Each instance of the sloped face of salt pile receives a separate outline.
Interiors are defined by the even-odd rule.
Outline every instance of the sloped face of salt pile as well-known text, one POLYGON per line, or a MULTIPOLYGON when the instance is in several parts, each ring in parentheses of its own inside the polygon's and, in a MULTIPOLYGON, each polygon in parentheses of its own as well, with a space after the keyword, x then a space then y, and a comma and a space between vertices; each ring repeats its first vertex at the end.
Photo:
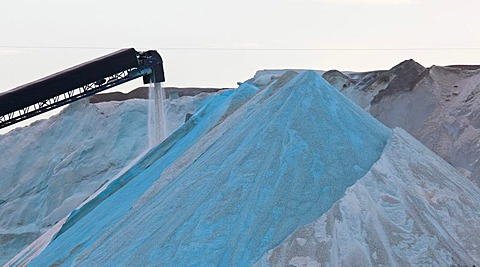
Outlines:
MULTIPOLYGON (((237 103, 246 96, 253 94, 259 89, 246 85, 235 91, 227 90, 214 95, 200 107, 198 112, 188 122, 184 124, 171 136, 158 147, 150 151, 145 151, 141 156, 130 163, 126 168, 116 175, 108 177, 109 181, 72 212, 57 223, 39 238, 25 248, 9 261, 6 266, 27 266, 31 260, 35 258, 51 243, 52 239, 67 230, 86 214, 96 207, 112 194, 129 182, 133 184, 128 193, 130 197, 121 199, 122 206, 116 205, 112 211, 107 205, 107 211, 103 212, 109 214, 126 212, 123 208, 128 209, 133 202, 153 183, 166 166, 173 161, 187 149, 189 144, 194 142, 219 121, 229 108, 235 110, 233 102, 237 103), (140 173, 153 164, 148 179, 134 180, 140 173), (209 120, 202 120, 204 116, 209 116, 209 120)), ((192 99, 186 99, 182 98, 170 101, 174 105, 181 109, 172 109, 172 105, 167 106, 167 115, 171 112, 181 112, 185 109, 175 100, 181 100, 189 110, 194 103, 188 104, 192 99)), ((144 119, 139 121, 142 130, 146 129, 146 113, 141 113, 136 109, 132 109, 131 113, 144 115, 144 119)), ((105 229, 109 221, 97 221, 97 229, 105 229), (105 227, 98 226, 103 223, 105 227)), ((168 123, 180 124, 170 117, 168 123)), ((134 135, 129 137, 131 143, 136 139, 134 135)), ((94 105, 110 105, 110 103, 100 103, 94 105)), ((77 160, 78 165, 82 166, 82 160, 77 160)), ((111 132, 106 132, 104 136, 111 136, 111 132)), ((125 149, 129 146, 121 146, 117 149, 125 149)), ((136 101, 146 101, 140 100, 129 100, 125 102, 136 101)), ((145 109, 146 102, 141 107, 145 109)), ((145 135, 141 140, 145 142, 145 135)))
POLYGON ((1 162, 0 167, 1 180, 0 195, 0 265, 6 262, 50 227, 65 216, 79 204, 138 155, 146 146, 145 138, 146 134, 146 114, 145 101, 131 100, 124 102, 115 102, 93 105, 80 101, 70 105, 59 114, 47 120, 36 121, 28 127, 15 129, 0 137, 1 162))
MULTIPOLYGON (((0 136, 0 150, 2 157, 0 167, 1 178, 0 197, 0 266, 17 254, 21 249, 29 244, 53 225, 66 216, 103 184, 119 172, 147 148, 147 101, 139 99, 130 99, 125 101, 90 104, 86 100, 73 103, 58 114, 47 120, 36 121, 28 127, 18 128, 0 136)), ((186 113, 193 113, 208 96, 204 95, 188 96, 166 101, 167 129, 171 132, 183 124, 186 113)))
MULTIPOLYGON (((224 109, 229 116, 221 118, 211 130, 199 139, 189 142, 180 140, 183 148, 189 148, 165 168, 156 163, 137 173, 138 177, 102 203, 61 235, 33 262, 34 267, 61 263, 88 265, 173 265, 177 266, 250 265, 299 227, 312 222, 330 209, 334 202, 344 195, 346 189, 367 173, 379 156, 392 132, 348 100, 314 72, 305 72, 293 78, 283 86, 272 86, 258 93, 235 111, 224 109), (148 189, 143 193, 137 194, 142 186, 148 189)), ((168 153, 176 154, 174 146, 168 153)))
POLYGON ((339 90, 357 104, 362 107, 387 126, 392 128, 397 127, 404 129, 433 151, 439 155, 469 179, 480 185, 480 157, 479 153, 480 123, 478 112, 480 108, 480 99, 477 95, 480 91, 480 66, 453 66, 447 67, 435 66, 425 68, 413 60, 407 60, 387 71, 376 71, 364 73, 343 73, 327 72, 323 76, 339 90))
POLYGON ((478 116, 480 108, 480 69, 474 70, 464 69, 460 67, 447 67, 433 66, 420 77, 413 86, 412 90, 394 91, 388 91, 376 102, 372 103, 371 114, 390 127, 401 127, 411 134, 477 184, 480 185, 480 145, 478 141, 480 137, 480 117, 478 116))
POLYGON ((480 205, 480 190, 443 160, 425 147, 403 130, 397 128, 388 143, 379 161, 375 163, 370 171, 353 186, 348 189, 345 195, 326 213, 313 223, 300 228, 258 262, 258 266, 354 266, 472 266, 480 261, 478 245, 480 241, 480 213, 477 209, 480 205))

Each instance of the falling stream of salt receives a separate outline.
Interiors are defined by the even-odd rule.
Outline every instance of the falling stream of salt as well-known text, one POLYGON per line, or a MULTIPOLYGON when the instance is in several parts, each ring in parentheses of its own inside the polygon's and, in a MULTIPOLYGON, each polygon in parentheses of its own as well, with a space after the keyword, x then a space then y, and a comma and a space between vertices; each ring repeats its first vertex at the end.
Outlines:
POLYGON ((164 93, 160 82, 151 81, 149 88, 149 104, 148 127, 148 132, 149 146, 152 147, 158 144, 166 138, 166 132, 165 128, 166 122, 166 118, 164 108, 164 93))

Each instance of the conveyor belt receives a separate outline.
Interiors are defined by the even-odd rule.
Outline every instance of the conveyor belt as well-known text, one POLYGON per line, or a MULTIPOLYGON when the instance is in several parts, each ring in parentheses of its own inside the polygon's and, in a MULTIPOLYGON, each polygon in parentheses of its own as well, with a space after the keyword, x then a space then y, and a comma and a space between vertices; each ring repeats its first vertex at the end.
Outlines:
POLYGON ((97 93, 140 77, 143 77, 144 84, 152 81, 161 82, 165 81, 162 58, 157 51, 152 50, 144 52, 138 52, 132 48, 120 50, 59 72, 38 80, 15 88, 0 94, 0 129, 5 127, 48 111, 97 93))

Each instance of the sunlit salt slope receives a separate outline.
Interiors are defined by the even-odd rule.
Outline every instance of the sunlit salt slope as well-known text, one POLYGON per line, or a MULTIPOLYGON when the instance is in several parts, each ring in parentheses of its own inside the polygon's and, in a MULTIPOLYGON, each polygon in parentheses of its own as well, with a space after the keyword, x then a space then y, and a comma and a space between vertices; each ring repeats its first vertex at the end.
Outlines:
POLYGON ((131 171, 132 180, 88 212, 76 211, 81 215, 70 219, 69 227, 60 235, 32 262, 30 266, 71 265, 96 266, 142 266, 151 265, 174 266, 244 266, 253 264, 264 254, 278 244, 299 227, 311 223, 330 209, 333 204, 344 195, 346 189, 367 173, 380 156, 392 132, 353 104, 314 72, 306 72, 290 79, 289 73, 270 87, 258 92, 254 87, 244 84, 233 93, 215 96, 185 125, 149 153, 159 159, 149 164, 134 166, 131 171))
POLYGON ((396 128, 381 157, 367 174, 346 191, 345 195, 326 213, 313 223, 300 228, 258 262, 257 266, 451 266, 473 266, 480 262, 480 210, 480 190, 437 155, 433 153, 403 130, 396 128))
MULTIPOLYGON (((71 104, 59 114, 47 120, 38 121, 27 127, 19 128, 0 136, 0 151, 1 155, 0 174, 0 266, 13 257, 23 248, 68 214, 110 178, 114 176, 132 160, 142 153, 147 146, 147 100, 132 99, 127 101, 90 104, 86 101, 81 101, 71 104)), ((186 113, 194 113, 206 96, 195 96, 166 101, 168 122, 167 129, 175 129, 182 124, 186 113)))

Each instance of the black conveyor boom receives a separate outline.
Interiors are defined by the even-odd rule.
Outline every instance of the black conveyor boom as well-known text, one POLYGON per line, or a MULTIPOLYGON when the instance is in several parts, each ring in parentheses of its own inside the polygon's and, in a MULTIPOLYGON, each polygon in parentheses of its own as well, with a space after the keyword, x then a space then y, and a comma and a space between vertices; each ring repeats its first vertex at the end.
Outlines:
POLYGON ((157 51, 151 50, 144 52, 138 52, 132 48, 120 50, 104 56, 67 69, 30 83, 15 88, 0 94, 0 129, 26 119, 97 93, 140 77, 143 77, 144 83, 149 83, 150 81, 161 82, 165 81, 162 58, 157 51))

